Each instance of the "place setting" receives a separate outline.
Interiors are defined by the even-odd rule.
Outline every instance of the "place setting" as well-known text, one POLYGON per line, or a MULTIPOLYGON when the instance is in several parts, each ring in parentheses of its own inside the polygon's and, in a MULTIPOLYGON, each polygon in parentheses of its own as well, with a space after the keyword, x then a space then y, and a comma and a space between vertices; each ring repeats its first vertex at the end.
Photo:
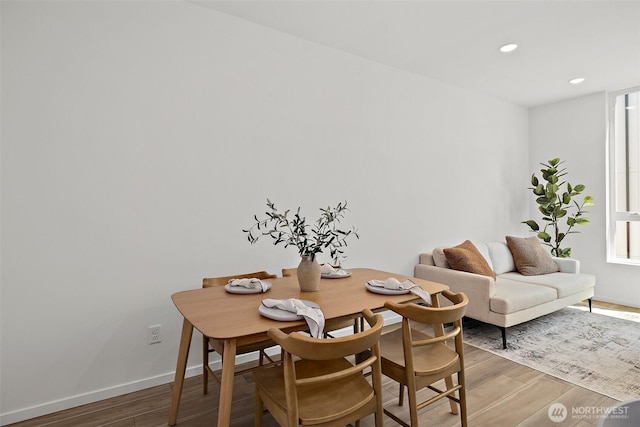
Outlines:
POLYGON ((317 303, 310 301, 291 298, 282 300, 274 299, 263 299, 258 309, 259 313, 263 316, 270 319, 278 321, 295 321, 304 319, 309 327, 310 335, 315 338, 322 338, 323 336, 325 321, 324 314, 317 303))
POLYGON ((351 276, 352 272, 349 270, 343 269, 339 267, 335 267, 329 264, 321 264, 321 278, 330 279, 336 279, 345 278, 351 276))
POLYGON ((272 283, 270 281, 253 278, 243 278, 239 279, 230 279, 224 287, 225 291, 229 293, 236 294, 254 294, 267 292, 272 286, 272 283))
POLYGON ((392 277, 385 280, 369 280, 365 285, 367 290, 374 293, 386 295, 399 295, 411 293, 421 298, 426 304, 431 305, 431 295, 411 280, 407 279, 402 282, 395 278, 392 277))

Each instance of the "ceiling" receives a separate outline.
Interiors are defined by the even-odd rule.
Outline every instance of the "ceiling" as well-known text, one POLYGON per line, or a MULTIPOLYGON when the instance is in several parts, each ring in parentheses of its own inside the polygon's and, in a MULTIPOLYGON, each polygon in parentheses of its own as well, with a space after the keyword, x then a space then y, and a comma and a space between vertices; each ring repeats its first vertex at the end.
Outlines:
POLYGON ((561 0, 539 1, 511 0, 494 1, 480 0, 245 0, 193 0, 197 4, 371 60, 527 107, 537 106, 596 92, 618 90, 640 85, 640 0, 612 1, 561 0), (507 55, 498 51, 499 47, 507 43, 517 43, 520 47, 507 55), (585 81, 578 85, 568 84, 569 80, 578 76, 584 77, 585 81))

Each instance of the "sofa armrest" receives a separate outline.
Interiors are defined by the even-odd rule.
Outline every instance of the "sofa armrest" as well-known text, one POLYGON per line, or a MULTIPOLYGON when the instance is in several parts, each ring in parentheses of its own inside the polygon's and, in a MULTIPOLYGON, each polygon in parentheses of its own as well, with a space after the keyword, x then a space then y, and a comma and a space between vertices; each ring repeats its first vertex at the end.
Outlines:
POLYGON ((580 264, 579 260, 574 259, 570 258, 564 258, 552 257, 553 259, 560 268, 560 272, 578 274, 580 271, 580 264))
POLYGON ((434 259, 432 253, 421 253, 419 256, 419 264, 423 264, 433 266, 435 265, 434 259))
POLYGON ((414 277, 423 279, 447 285, 454 292, 464 292, 470 300, 466 312, 466 316, 485 322, 488 318, 491 297, 495 294, 495 280, 491 277, 450 269, 431 266, 423 264, 417 264, 414 269, 414 277))

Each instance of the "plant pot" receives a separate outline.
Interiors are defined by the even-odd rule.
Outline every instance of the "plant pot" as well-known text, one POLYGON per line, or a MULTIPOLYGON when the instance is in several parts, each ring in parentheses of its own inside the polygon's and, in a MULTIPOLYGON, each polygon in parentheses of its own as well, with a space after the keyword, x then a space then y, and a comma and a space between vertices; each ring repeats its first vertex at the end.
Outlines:
POLYGON ((300 289, 303 292, 313 292, 318 290, 321 276, 321 268, 316 260, 311 261, 306 255, 301 260, 297 269, 297 276, 300 289))

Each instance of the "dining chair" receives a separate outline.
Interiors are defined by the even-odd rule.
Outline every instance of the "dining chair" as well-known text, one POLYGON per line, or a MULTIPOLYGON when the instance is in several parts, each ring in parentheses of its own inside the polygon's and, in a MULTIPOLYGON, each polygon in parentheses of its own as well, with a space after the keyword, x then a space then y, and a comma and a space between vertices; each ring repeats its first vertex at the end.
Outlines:
MULTIPOLYGON (((325 338, 333 338, 330 332, 346 328, 350 326, 355 334, 363 325, 362 318, 357 318, 352 320, 349 319, 345 320, 338 320, 336 321, 330 320, 325 324, 324 331, 325 338)), ((297 268, 282 268, 282 276, 286 277, 297 276, 297 268)), ((331 279, 334 280, 340 280, 338 279, 331 279)))
POLYGON ((267 335, 283 348, 284 356, 283 364, 262 367, 252 371, 256 387, 255 426, 262 426, 263 409, 266 408, 280 425, 288 427, 312 425, 317 426, 343 426, 354 422, 358 427, 360 419, 375 413, 375 426, 383 426, 382 387, 379 342, 384 318, 379 314, 375 315, 366 308, 362 313, 370 327, 355 334, 332 339, 319 339, 297 332, 286 334, 277 328, 271 328, 267 335), (370 357, 354 363, 354 355, 368 351, 370 357), (368 368, 372 370, 371 381, 366 380, 363 371, 368 368))
MULTIPOLYGON (((387 301, 384 306, 402 316, 402 326, 382 336, 380 341, 382 373, 400 384, 398 404, 403 405, 404 386, 408 391, 410 425, 415 427, 419 426, 417 411, 445 397, 449 398, 452 414, 460 413, 462 427, 467 427, 467 417, 464 364, 462 320, 468 304, 468 297, 463 293, 456 293, 446 290, 441 294, 453 304, 443 307, 430 307, 411 303, 407 304, 399 304, 387 301), (420 403, 417 402, 416 393, 426 387, 437 394, 420 403), (431 327, 434 335, 429 335, 413 328, 411 322, 417 322, 426 326, 427 333, 431 327), (441 380, 445 380, 445 391, 440 384, 433 385, 441 380), (457 385, 452 378, 453 374, 457 374, 457 385), (453 341, 453 346, 447 343, 453 341)), ((384 412, 399 424, 408 427, 407 423, 385 408, 384 412)))
MULTIPOLYGON (((208 375, 211 374, 220 384, 221 378, 209 367, 209 357, 212 352, 217 352, 222 359, 224 350, 224 341, 206 337, 203 334, 203 341, 202 345, 203 353, 203 393, 208 394, 208 375)), ((254 278, 262 280, 274 278, 278 277, 263 270, 258 272, 220 277, 203 278, 202 284, 203 288, 226 285, 231 279, 254 278)), ((244 354, 258 351, 258 366, 263 366, 265 359, 270 363, 276 363, 265 351, 265 349, 275 345, 272 340, 267 340, 261 342, 238 346, 236 350, 236 354, 244 354)), ((256 367, 252 367, 236 371, 235 375, 242 374, 256 367)))

